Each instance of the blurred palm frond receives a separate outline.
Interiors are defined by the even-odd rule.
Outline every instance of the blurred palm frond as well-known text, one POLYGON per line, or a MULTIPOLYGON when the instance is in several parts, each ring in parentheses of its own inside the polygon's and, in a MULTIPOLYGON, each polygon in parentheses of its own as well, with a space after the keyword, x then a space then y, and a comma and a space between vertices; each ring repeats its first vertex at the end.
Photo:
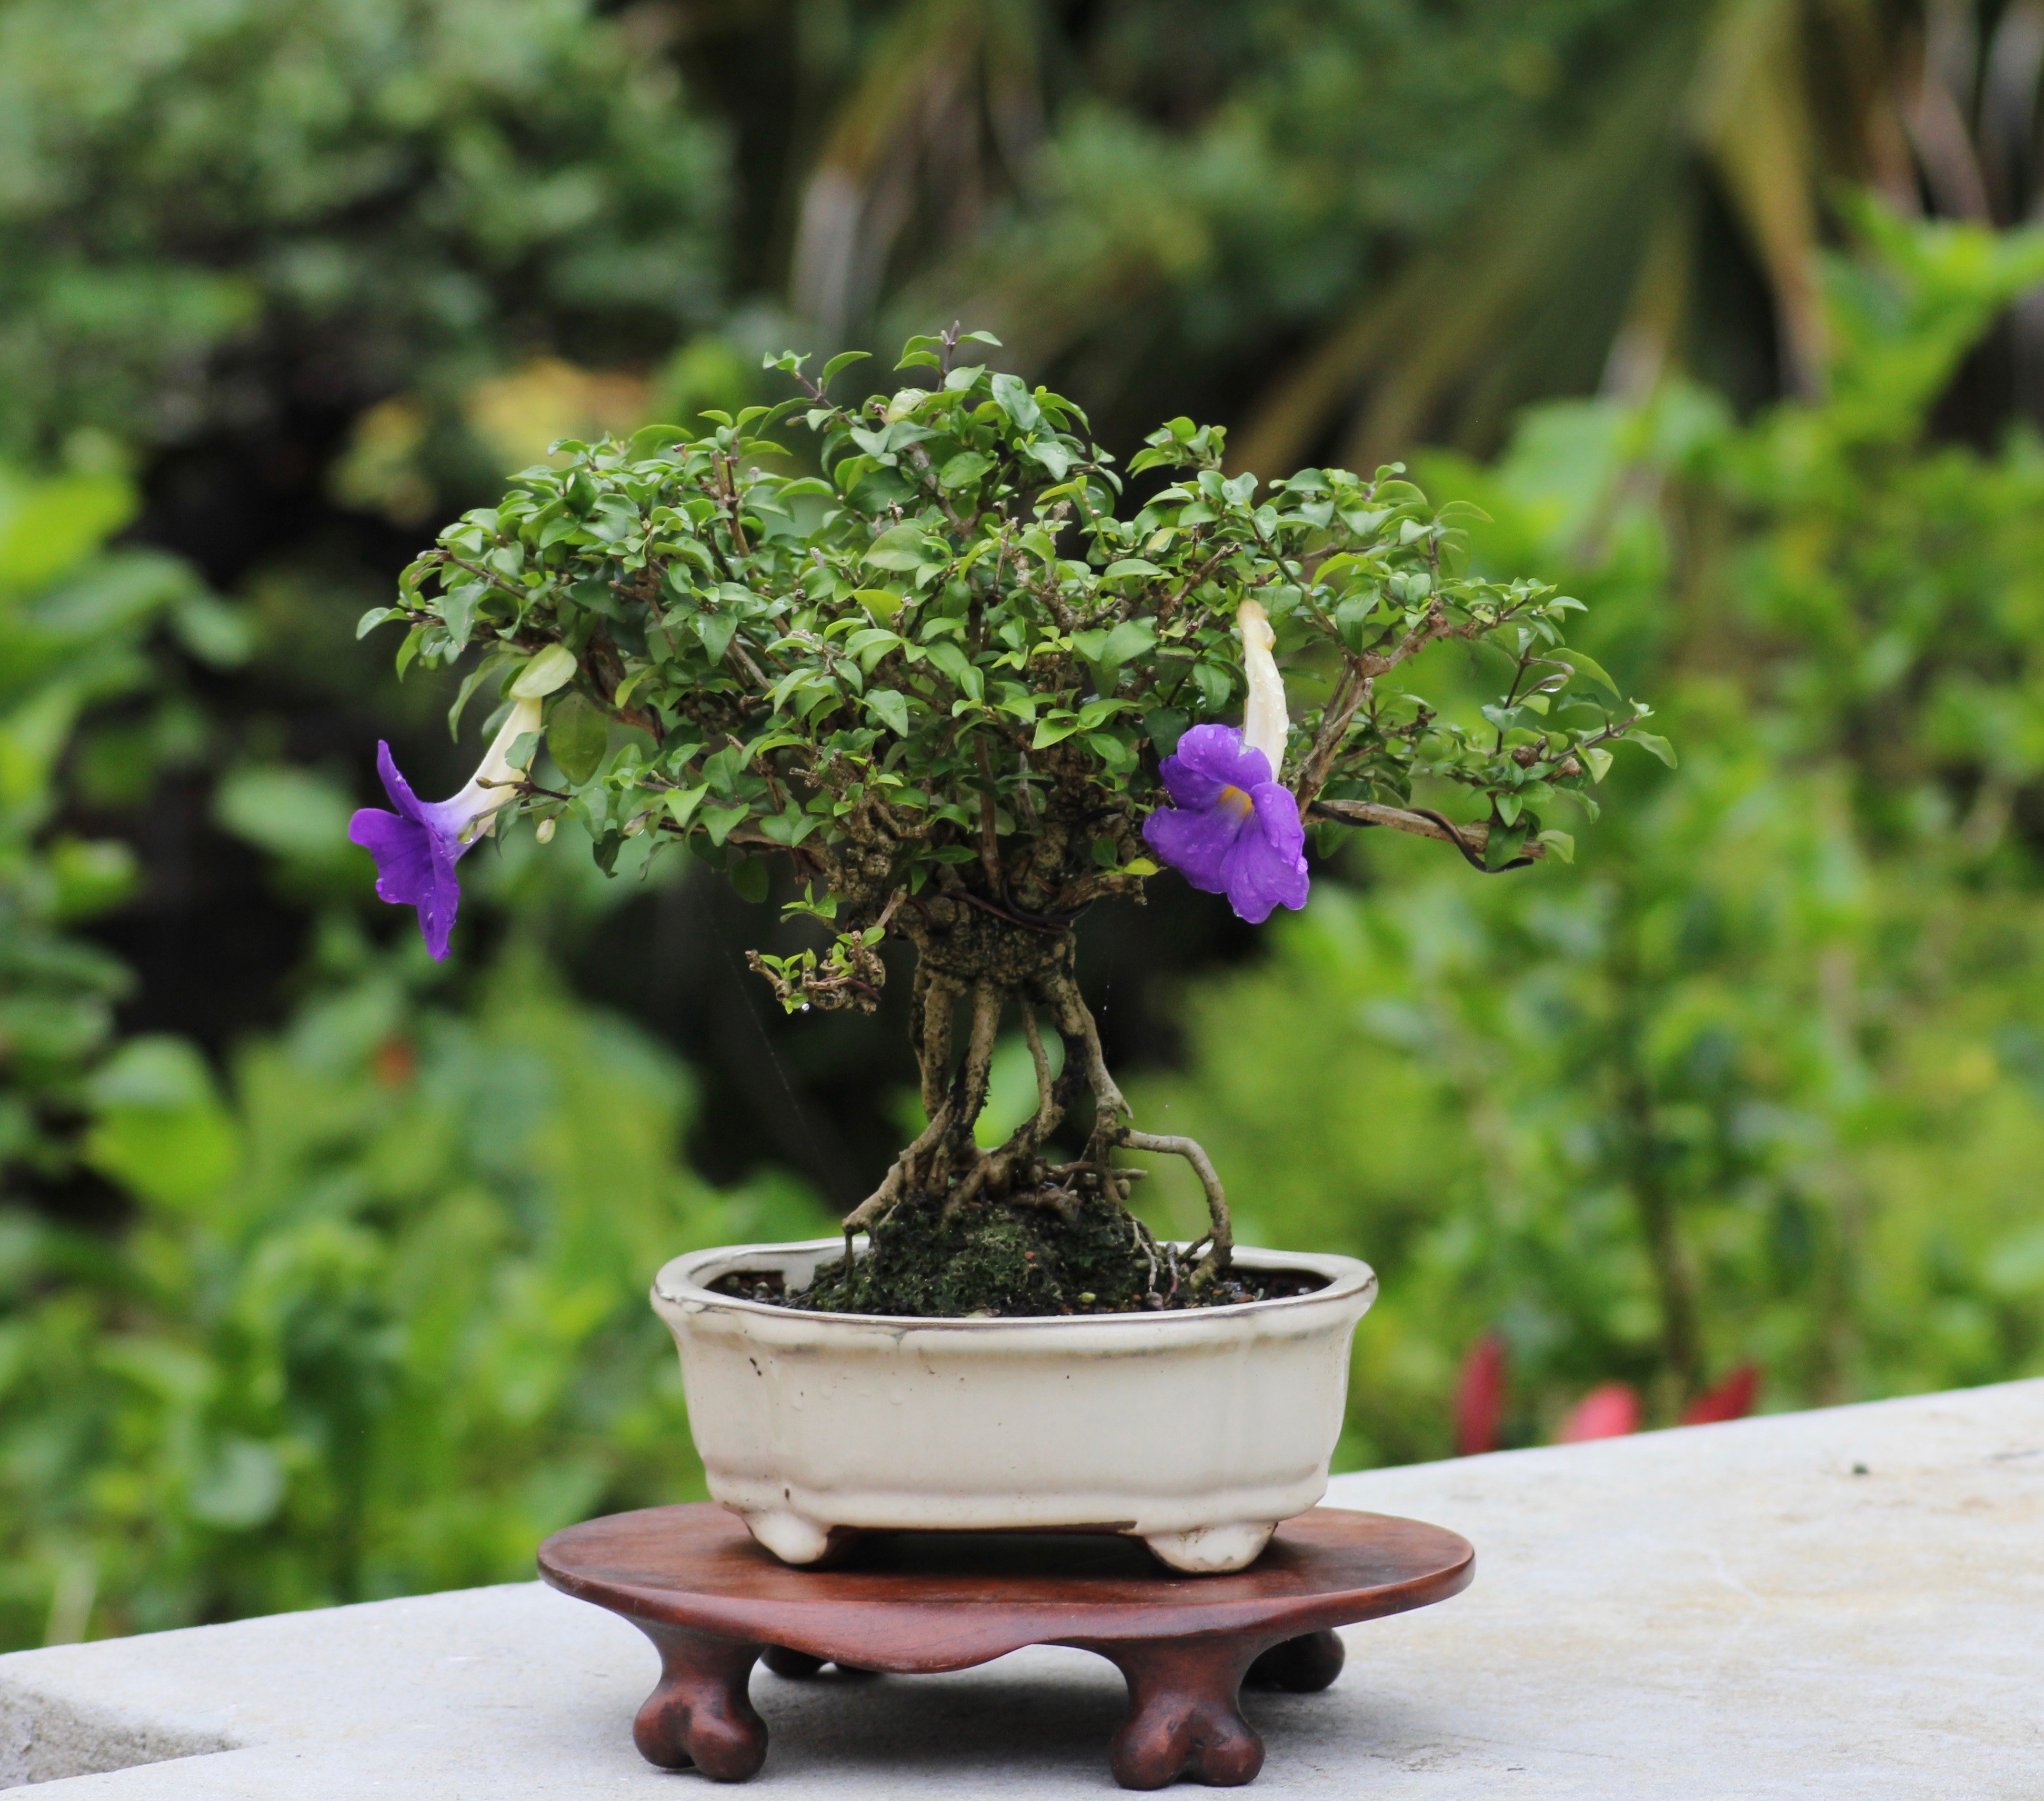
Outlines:
MULTIPOLYGON (((1750 399, 1819 390, 1829 356, 1819 296, 1819 252, 1847 230, 1843 191, 1870 186, 1902 210, 2009 223, 2034 215, 2044 185, 2038 141, 2044 0, 1692 0, 1685 5, 1472 6, 1449 49, 1416 8, 1324 9, 1272 1, 1233 16, 1154 0, 907 0, 840 12, 858 25, 818 94, 816 150, 792 175, 788 298, 823 340, 866 341, 958 316, 996 329, 1022 364, 1076 386, 1093 405, 1130 395, 1148 370, 1186 359, 1237 416, 1232 461, 1270 474, 1324 453, 1365 465, 1427 439, 1491 448, 1516 405, 1557 391, 1637 392, 1727 333, 1750 399), (1184 44, 1207 59, 1201 79, 1181 82, 1166 65, 1184 44)), ((2019 385, 2044 410, 2044 302, 2019 305, 2014 335, 2019 385)))
POLYGON ((939 243, 971 233, 995 196, 1016 186, 1043 132, 1039 7, 1034 0, 912 0, 874 40, 834 113, 803 184, 790 278, 793 306, 832 342, 865 325, 898 246, 919 219, 939 243))
MULTIPOLYGON (((1554 378, 1553 317, 1593 322, 1611 313, 1611 282, 1630 267, 1632 290, 1608 337, 1602 385, 1609 391, 1640 393, 1677 354, 1704 269, 1698 236, 1705 193, 1728 211, 1769 290, 1781 390, 1810 395, 1820 388, 1828 359, 1817 264, 1831 205, 1846 185, 1870 186, 1904 210, 2009 224, 2036 215, 2043 182, 2037 138, 2038 85, 2044 67, 2044 3, 2020 0, 2001 10, 1983 40, 1974 0, 1932 0, 1911 17, 1866 0, 1722 0, 1699 15, 1673 18, 1613 73, 1582 131, 1507 175, 1448 243, 1414 259, 1387 289, 1367 295, 1266 389, 1236 436, 1232 461, 1269 472, 1295 467, 1347 415, 1343 459, 1364 467, 1427 436, 1491 444, 1511 409, 1554 378)), ((2019 357, 2044 372, 2044 303, 2018 308, 2019 357)))

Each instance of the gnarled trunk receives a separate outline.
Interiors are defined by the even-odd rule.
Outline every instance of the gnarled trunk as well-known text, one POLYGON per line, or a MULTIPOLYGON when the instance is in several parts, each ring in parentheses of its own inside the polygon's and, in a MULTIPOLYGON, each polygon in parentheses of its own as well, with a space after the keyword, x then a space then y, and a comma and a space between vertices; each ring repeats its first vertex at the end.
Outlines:
POLYGON ((912 908, 903 925, 918 950, 909 1026, 919 1066, 927 1127, 897 1157, 878 1189, 844 1219, 849 1267, 851 1235, 875 1229, 905 1203, 939 1204, 943 1223, 959 1223, 974 1208, 1048 1208, 1068 1217, 1081 1206, 1105 1204, 1128 1218, 1131 1254, 1146 1261, 1148 1293, 1179 1286, 1181 1253, 1159 1245, 1125 1208, 1130 1185, 1144 1173, 1113 1163, 1117 1146, 1182 1155, 1193 1165, 1206 1193, 1210 1229, 1183 1257, 1197 1259, 1184 1277, 1196 1292, 1228 1270, 1233 1246, 1226 1196, 1203 1150, 1190 1139, 1141 1133, 1131 1127, 1132 1109, 1105 1066, 1096 1023, 1074 977, 1074 938, 1067 924, 1027 919, 959 889, 912 908), (1035 1067, 1038 1105, 999 1147, 983 1150, 975 1136, 1001 1025, 1012 1013, 1017 1019, 1035 1067), (1093 1123, 1083 1153, 1075 1162, 1051 1162, 1048 1141, 1085 1095, 1093 1100, 1093 1123), (1063 1070, 1055 1074, 1044 1037, 1046 1025, 1063 1041, 1063 1070))

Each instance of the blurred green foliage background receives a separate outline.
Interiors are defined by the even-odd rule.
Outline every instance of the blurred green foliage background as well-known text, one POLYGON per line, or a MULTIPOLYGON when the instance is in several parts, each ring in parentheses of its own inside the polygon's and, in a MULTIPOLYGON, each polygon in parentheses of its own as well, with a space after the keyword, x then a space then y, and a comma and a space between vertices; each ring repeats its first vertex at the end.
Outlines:
MULTIPOLYGON (((670 1353, 642 1296, 659 1262, 695 1244, 824 1231, 894 1148, 909 1074, 897 1020, 782 1020, 735 959, 782 928, 713 881, 605 881, 572 845, 482 854, 455 960, 436 969, 342 835, 382 735, 426 793, 451 792, 471 762, 432 680, 400 685, 352 625, 434 526, 553 440, 751 398, 763 348, 880 344, 957 317, 1001 334, 1010 365, 1079 397, 1116 449, 1178 411, 1226 422, 1238 468, 1404 455, 1431 491, 1481 505, 1471 555, 1564 582, 1592 605, 1586 647, 1663 711, 1681 767, 1622 759, 1573 864, 1487 878, 1388 833, 1325 849, 1308 911, 1255 932, 1164 882, 1146 915, 1089 920, 1084 975, 1139 1108, 1212 1150, 1249 1242, 1358 1251, 1385 1285, 1358 1338, 1347 1463, 1450 1454, 1458 1369, 1486 1336, 1507 1353, 1506 1442, 1541 1442, 1592 1385, 1630 1382, 1660 1425, 1744 1364, 1782 1407, 1994 1380, 2044 1369, 2044 307, 2037 117, 2044 11, 2028 0, 11 0, 0 36, 0 1645, 36 1644, 523 1575, 540 1534, 589 1512, 699 1492, 670 1353)), ((1189 1223, 1197 1200, 1159 1169, 1154 1219, 1189 1223)))

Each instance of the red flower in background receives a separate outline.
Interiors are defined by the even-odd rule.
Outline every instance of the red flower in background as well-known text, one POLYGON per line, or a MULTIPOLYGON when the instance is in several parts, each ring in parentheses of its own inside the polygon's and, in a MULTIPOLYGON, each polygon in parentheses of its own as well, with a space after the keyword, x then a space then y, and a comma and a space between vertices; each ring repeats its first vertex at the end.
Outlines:
MULTIPOLYGON (((1487 1332, 1469 1349, 1458 1373, 1454 1403, 1457 1455, 1475 1455, 1497 1450, 1509 1379, 1508 1349, 1500 1333, 1487 1332)), ((1641 1430, 1642 1406, 1639 1394, 1629 1384, 1612 1381, 1593 1388, 1566 1415, 1554 1442, 1572 1443, 1634 1434, 1641 1430)), ((1740 1365, 1682 1411, 1681 1424, 1723 1423, 1751 1414, 1758 1397, 1761 1372, 1750 1361, 1740 1365)))
POLYGON ((1681 1414, 1681 1423, 1685 1425, 1722 1423, 1745 1417, 1752 1411, 1758 1396, 1760 1374, 1757 1365, 1749 1361, 1735 1368, 1722 1382, 1691 1404, 1681 1414))
POLYGON ((1619 1381, 1599 1384, 1581 1400, 1566 1418, 1556 1438, 1557 1443, 1573 1443, 1632 1434, 1639 1430, 1641 1411, 1639 1396, 1630 1385, 1619 1381))
POLYGON ((1497 1449, 1507 1385, 1508 1366, 1507 1347, 1500 1335, 1493 1331, 1481 1336, 1466 1354, 1458 1381, 1454 1403, 1457 1455, 1477 1455, 1497 1449))

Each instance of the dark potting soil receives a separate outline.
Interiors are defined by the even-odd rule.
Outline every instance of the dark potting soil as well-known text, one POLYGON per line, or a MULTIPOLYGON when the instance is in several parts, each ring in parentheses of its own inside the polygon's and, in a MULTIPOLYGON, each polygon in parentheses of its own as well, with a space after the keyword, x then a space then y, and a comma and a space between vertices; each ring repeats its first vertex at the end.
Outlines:
POLYGON ((801 1310, 924 1318, 1036 1317, 1180 1310, 1289 1297, 1324 1288, 1326 1279, 1309 1272, 1233 1269, 1196 1293, 1190 1285, 1191 1263, 1147 1250, 1135 1234, 1131 1216, 1117 1204, 1094 1197, 1062 1208, 995 1202, 975 1204, 947 1223, 938 1200, 919 1198, 897 1205, 873 1231, 868 1250, 847 1268, 843 1257, 821 1264, 809 1286, 789 1293, 777 1272, 734 1270, 709 1285, 714 1292, 801 1310))

